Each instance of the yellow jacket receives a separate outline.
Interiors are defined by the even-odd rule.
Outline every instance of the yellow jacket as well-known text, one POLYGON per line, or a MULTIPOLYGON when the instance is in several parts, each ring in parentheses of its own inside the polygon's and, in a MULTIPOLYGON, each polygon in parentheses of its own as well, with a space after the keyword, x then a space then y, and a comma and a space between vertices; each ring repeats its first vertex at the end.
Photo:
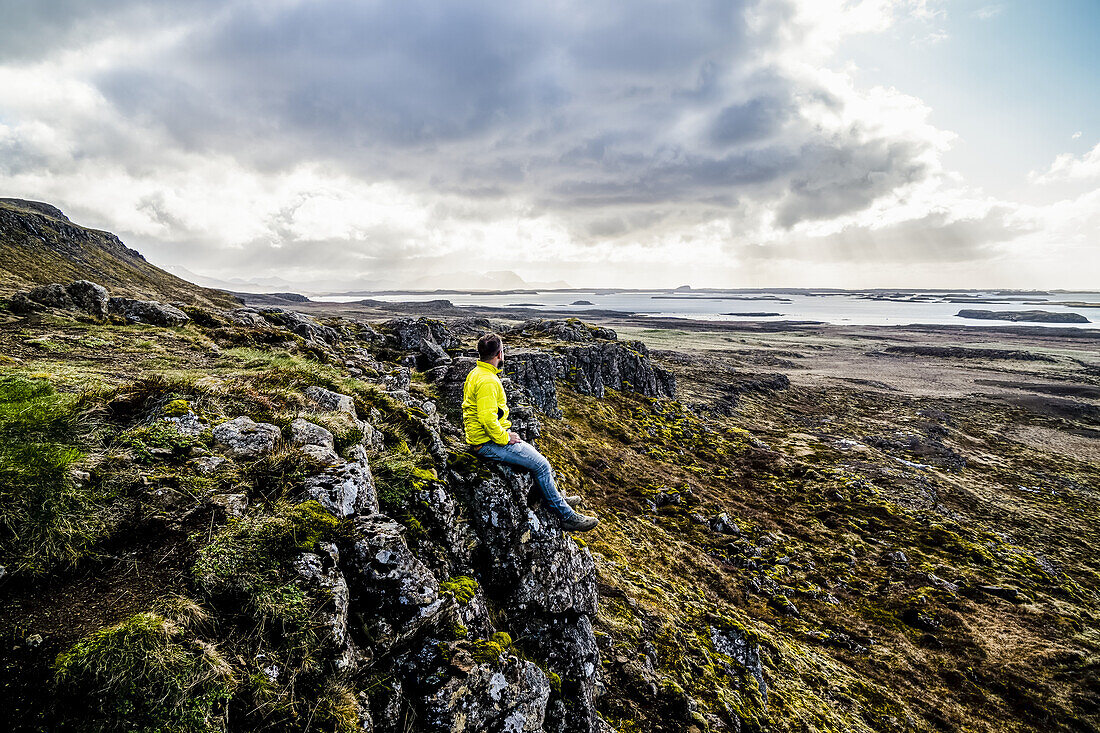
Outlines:
POLYGON ((509 441, 508 430, 511 426, 508 416, 509 412, 503 387, 499 377, 500 369, 488 363, 479 360, 474 369, 469 372, 464 383, 462 409, 466 441, 470 445, 480 445, 491 441, 505 446, 509 441))

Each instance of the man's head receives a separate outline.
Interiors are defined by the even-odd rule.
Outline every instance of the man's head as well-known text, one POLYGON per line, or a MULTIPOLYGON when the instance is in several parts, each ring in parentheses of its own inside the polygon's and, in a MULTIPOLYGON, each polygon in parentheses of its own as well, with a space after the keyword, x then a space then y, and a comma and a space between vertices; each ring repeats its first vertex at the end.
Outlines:
POLYGON ((503 361, 503 343, 501 337, 495 333, 491 332, 482 336, 479 340, 477 346, 479 358, 481 361, 498 365, 503 361), (499 361, 493 361, 499 357, 499 361))

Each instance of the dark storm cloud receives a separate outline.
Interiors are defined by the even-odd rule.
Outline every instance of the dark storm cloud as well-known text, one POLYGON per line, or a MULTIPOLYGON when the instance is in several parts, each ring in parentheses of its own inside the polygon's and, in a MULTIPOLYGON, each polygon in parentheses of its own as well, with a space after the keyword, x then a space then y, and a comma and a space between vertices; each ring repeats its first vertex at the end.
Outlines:
POLYGON ((217 0, 189 0, 188 4, 168 0, 0 0, 0 62, 12 61, 21 62, 35 61, 63 49, 85 44, 118 32, 139 33, 148 28, 162 27, 209 11, 217 5, 217 0))
POLYGON ((759 97, 743 103, 727 106, 718 113, 711 130, 711 140, 717 144, 733 144, 754 141, 775 134, 792 113, 792 106, 788 100, 771 97, 759 97))
POLYGON ((865 143, 844 145, 840 141, 811 143, 802 149, 799 156, 800 170, 790 181, 788 194, 778 207, 776 221, 782 227, 789 228, 801 221, 832 218, 861 210, 882 195, 923 178, 927 171, 925 165, 917 158, 924 149, 914 141, 874 139, 865 143))
POLYGON ((758 261, 783 259, 807 261, 865 263, 869 262, 932 263, 954 263, 987 259, 989 245, 1002 244, 1034 230, 1027 225, 1008 221, 1009 211, 1002 207, 995 207, 980 217, 952 219, 944 212, 934 212, 920 218, 873 230, 861 227, 850 227, 828 236, 795 242, 772 245, 752 245, 744 248, 742 254, 746 259, 758 261))
POLYGON ((825 132, 806 105, 842 108, 844 102, 815 83, 758 60, 780 53, 793 34, 787 2, 635 0, 629 3, 545 2, 316 0, 301 3, 240 0, 209 5, 130 1, 14 3, 0 0, 0 8, 12 10, 15 23, 70 44, 81 22, 99 28, 132 22, 136 34, 159 23, 181 30, 170 46, 94 74, 97 90, 128 120, 163 135, 184 151, 230 155, 246 166, 269 173, 313 162, 334 164, 364 181, 397 180, 408 189, 456 194, 482 202, 517 198, 558 217, 584 236, 615 237, 666 223, 666 213, 693 206, 732 210, 748 201, 773 206, 780 226, 850 213, 928 173, 918 160, 929 144, 919 139, 896 139, 862 128, 825 132))

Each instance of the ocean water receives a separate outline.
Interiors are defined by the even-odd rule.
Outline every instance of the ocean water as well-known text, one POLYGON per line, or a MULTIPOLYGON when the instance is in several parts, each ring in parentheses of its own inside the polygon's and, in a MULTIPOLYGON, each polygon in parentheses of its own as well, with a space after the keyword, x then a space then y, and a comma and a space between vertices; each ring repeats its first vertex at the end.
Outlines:
POLYGON ((1057 304, 1062 301, 1100 304, 1100 292, 1015 293, 1000 296, 994 291, 985 292, 899 291, 896 295, 877 291, 814 292, 754 291, 695 291, 684 293, 663 290, 616 292, 594 291, 544 291, 518 294, 476 293, 418 293, 313 296, 314 301, 349 302, 366 298, 394 302, 415 302, 444 299, 456 304, 501 307, 518 306, 570 311, 582 318, 586 310, 616 310, 646 316, 725 321, 751 320, 762 321, 816 321, 840 325, 870 325, 947 324, 979 327, 1005 325, 1011 322, 962 318, 955 315, 962 309, 1001 311, 1030 310, 1077 313, 1089 319, 1089 324, 1046 324, 1022 322, 1018 325, 1068 327, 1092 329, 1100 328, 1100 307, 1075 307, 1057 304), (578 300, 589 301, 593 305, 571 305, 578 300), (765 316, 745 314, 762 312, 780 314, 765 316))

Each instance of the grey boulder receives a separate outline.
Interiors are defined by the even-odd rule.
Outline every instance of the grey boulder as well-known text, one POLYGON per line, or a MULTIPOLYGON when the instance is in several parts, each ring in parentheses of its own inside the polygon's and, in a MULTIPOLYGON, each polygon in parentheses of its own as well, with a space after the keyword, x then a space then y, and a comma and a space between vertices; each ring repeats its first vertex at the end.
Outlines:
POLYGON ((134 323, 165 327, 170 327, 182 325, 190 320, 189 316, 181 310, 173 306, 150 300, 135 300, 126 298, 112 297, 109 301, 109 308, 111 312, 121 315, 129 322, 134 323))
POLYGON ((281 435, 279 428, 267 423, 257 423, 246 416, 240 416, 234 419, 220 424, 213 429, 214 445, 224 453, 235 459, 256 459, 272 452, 281 435))
POLYGON ((350 396, 335 392, 316 385, 305 388, 305 395, 324 411, 343 412, 355 418, 356 414, 354 399, 350 396))

